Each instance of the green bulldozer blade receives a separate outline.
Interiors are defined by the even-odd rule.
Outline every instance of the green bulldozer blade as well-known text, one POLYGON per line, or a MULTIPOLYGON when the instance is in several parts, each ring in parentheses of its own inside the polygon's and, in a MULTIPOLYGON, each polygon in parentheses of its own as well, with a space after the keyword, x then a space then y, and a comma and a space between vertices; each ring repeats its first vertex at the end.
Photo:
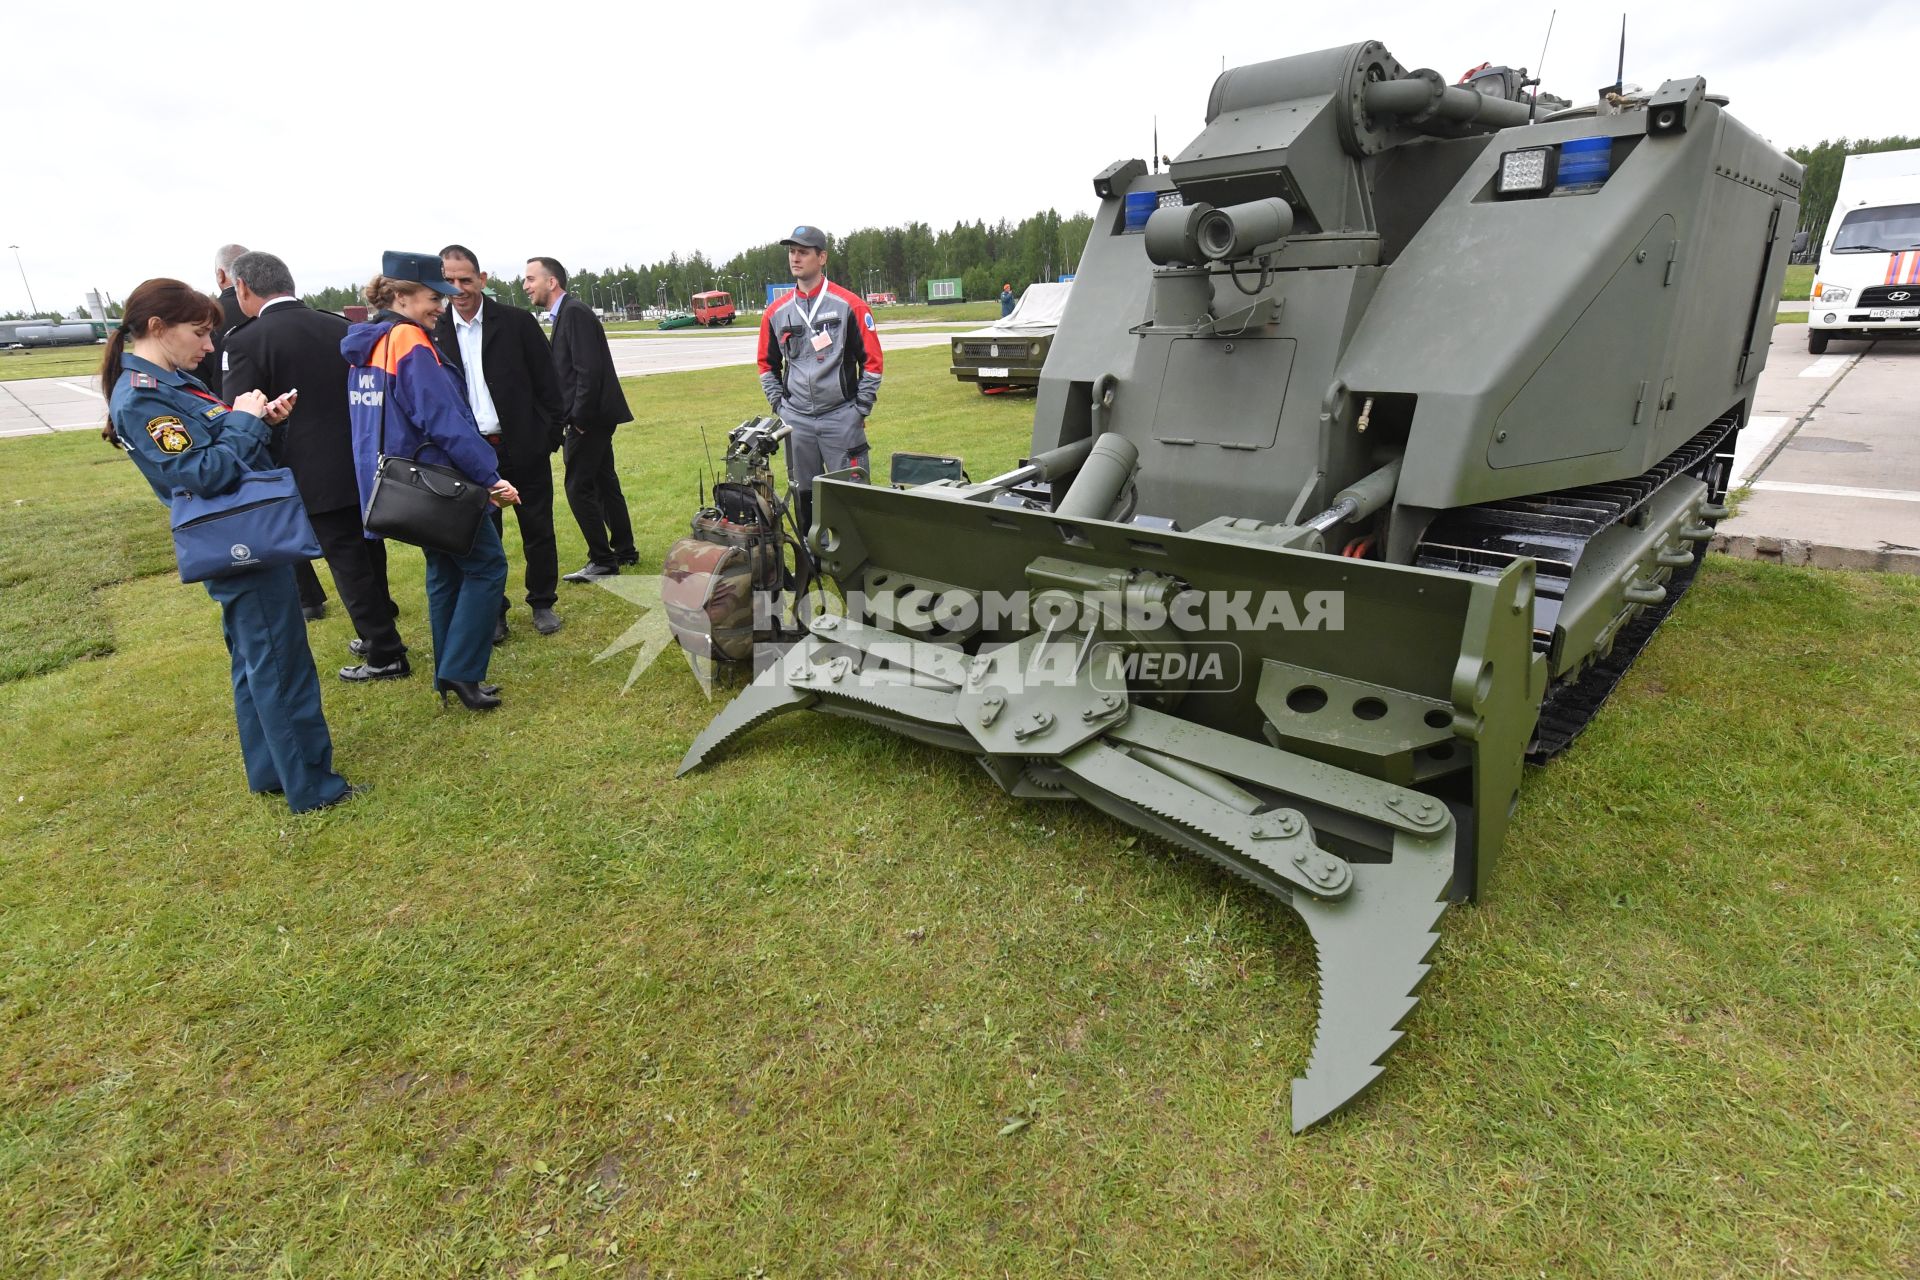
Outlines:
POLYGON ((1375 1079, 1415 1002, 1455 867, 1455 822, 1447 806, 1429 796, 1157 712, 1095 685, 1084 662, 1071 680, 1016 687, 1015 673, 1034 670, 1043 649, 1084 647, 1084 637, 1038 633, 975 658, 843 618, 827 616, 723 710, 691 746, 679 770, 683 775, 751 729, 786 711, 808 708, 878 722, 901 733, 974 753, 1003 786, 1020 794, 1068 794, 1214 861, 1241 878, 1294 904, 1315 940, 1321 975, 1320 1014, 1307 1071, 1293 1085, 1292 1125, 1297 1132, 1344 1105, 1375 1079), (1332 826, 1367 827, 1385 834, 1384 860, 1358 863, 1330 852, 1317 837, 1316 818, 1332 826))

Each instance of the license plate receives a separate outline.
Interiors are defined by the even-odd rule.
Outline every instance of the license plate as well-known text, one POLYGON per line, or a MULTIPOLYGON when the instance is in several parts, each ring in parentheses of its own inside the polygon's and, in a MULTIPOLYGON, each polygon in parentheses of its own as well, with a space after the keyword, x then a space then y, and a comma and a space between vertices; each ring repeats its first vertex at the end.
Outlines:
POLYGON ((1005 378, 1009 376, 1009 367, 986 367, 982 366, 977 371, 977 376, 984 378, 1005 378))
POLYGON ((1880 320, 1914 319, 1920 317, 1920 307, 1898 307, 1894 308, 1876 308, 1869 311, 1870 318, 1880 320))

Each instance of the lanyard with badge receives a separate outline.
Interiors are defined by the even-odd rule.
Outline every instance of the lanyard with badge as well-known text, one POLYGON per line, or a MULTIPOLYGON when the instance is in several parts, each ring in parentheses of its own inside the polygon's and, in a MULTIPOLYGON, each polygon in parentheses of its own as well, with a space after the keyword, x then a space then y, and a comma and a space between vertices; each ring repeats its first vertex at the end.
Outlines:
POLYGON ((831 347, 833 339, 831 335, 820 330, 816 324, 816 319, 826 299, 828 290, 828 282, 823 275, 819 292, 814 299, 811 309, 805 313, 803 318, 811 335, 811 349, 821 354, 820 359, 825 360, 824 352, 831 347))

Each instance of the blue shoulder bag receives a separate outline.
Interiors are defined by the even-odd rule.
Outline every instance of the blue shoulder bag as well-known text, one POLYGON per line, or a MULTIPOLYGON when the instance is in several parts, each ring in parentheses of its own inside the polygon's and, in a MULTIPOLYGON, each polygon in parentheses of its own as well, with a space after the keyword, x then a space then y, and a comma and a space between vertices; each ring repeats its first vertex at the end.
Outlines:
POLYGON ((320 558, 321 550, 289 468, 246 471, 232 490, 207 498, 176 488, 171 506, 171 525, 181 581, 188 583, 320 558))

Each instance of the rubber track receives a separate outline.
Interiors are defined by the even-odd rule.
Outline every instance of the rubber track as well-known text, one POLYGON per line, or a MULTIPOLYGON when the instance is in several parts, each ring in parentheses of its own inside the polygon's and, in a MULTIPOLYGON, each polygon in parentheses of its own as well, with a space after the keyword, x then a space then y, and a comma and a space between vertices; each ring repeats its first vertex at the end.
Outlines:
POLYGON ((1543 702, 1526 758, 1529 764, 1543 765, 1566 748, 1586 727, 1695 578, 1703 551, 1697 550, 1692 565, 1678 571, 1667 581, 1667 598, 1658 605, 1645 607, 1638 617, 1620 630, 1608 655, 1588 667, 1572 682, 1561 681, 1550 689, 1543 702))
MULTIPOLYGON (((1495 576, 1515 559, 1528 555, 1537 562, 1535 649, 1545 653, 1551 643, 1559 605, 1588 540, 1638 510, 1654 493, 1677 477, 1709 469, 1720 447, 1739 424, 1738 410, 1718 418, 1647 472, 1627 479, 1488 503, 1449 512, 1436 519, 1415 550, 1415 563, 1422 567, 1495 576)), ((1558 682, 1548 690, 1527 755, 1528 763, 1543 764, 1565 749, 1585 728, 1694 579, 1704 550, 1696 548, 1693 563, 1670 576, 1665 601, 1645 608, 1617 634, 1608 655, 1586 667, 1575 680, 1558 682)), ((1703 475, 1716 502, 1724 496, 1724 477, 1703 475)))

